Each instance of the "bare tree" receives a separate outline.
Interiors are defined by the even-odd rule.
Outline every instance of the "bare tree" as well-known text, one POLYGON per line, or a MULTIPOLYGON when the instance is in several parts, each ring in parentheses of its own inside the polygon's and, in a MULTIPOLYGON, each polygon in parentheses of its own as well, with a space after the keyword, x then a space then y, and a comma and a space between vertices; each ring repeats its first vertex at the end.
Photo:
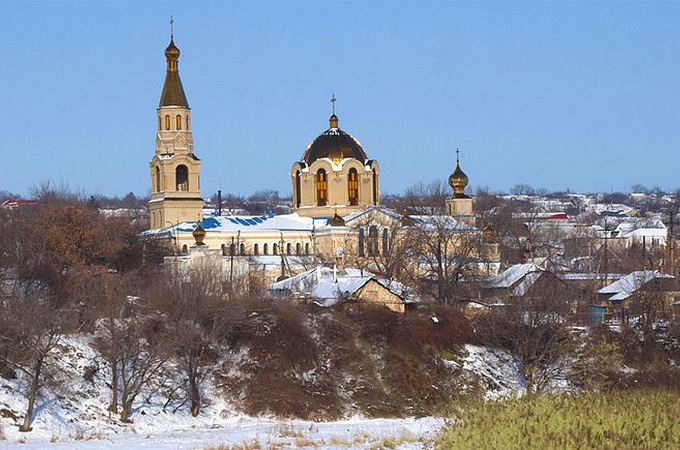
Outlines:
POLYGON ((7 299, 1 304, 0 325, 0 357, 9 368, 23 372, 29 381, 26 394, 27 400, 27 407, 23 422, 19 429, 23 432, 31 431, 37 397, 46 380, 49 376, 50 367, 54 361, 51 359, 53 351, 60 341, 62 335, 60 322, 53 319, 59 315, 50 301, 39 297, 18 295, 7 299))
POLYGON ((198 416, 202 402, 202 385, 207 375, 216 363, 216 353, 213 347, 214 338, 225 302, 227 293, 222 282, 223 277, 221 264, 208 258, 192 267, 184 274, 167 274, 151 295, 154 307, 165 312, 168 329, 166 333, 168 346, 184 379, 183 386, 193 416, 198 416))
POLYGON ((562 294, 560 286, 555 279, 555 283, 545 284, 527 297, 514 298, 503 306, 494 308, 474 321, 474 325, 478 335, 487 345, 503 348, 513 354, 520 364, 526 381, 528 393, 542 392, 558 375, 564 374, 572 361, 568 357, 574 353, 576 344, 566 324, 566 319, 571 307, 562 294))
POLYGON ((425 275, 425 282, 429 285, 433 283, 437 288, 432 293, 440 302, 447 303, 452 300, 462 278, 467 274, 476 274, 480 269, 483 254, 482 243, 482 236, 479 232, 461 224, 451 217, 443 216, 428 216, 417 221, 412 228, 410 238, 415 243, 416 259, 416 264, 420 273, 425 275))

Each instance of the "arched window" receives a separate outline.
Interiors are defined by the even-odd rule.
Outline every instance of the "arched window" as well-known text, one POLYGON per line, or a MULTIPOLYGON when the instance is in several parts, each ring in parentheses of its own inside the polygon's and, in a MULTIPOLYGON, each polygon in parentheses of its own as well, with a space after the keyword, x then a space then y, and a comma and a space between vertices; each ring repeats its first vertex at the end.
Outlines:
POLYGON ((295 175, 295 201, 296 207, 300 207, 301 203, 301 180, 300 171, 298 170, 295 175))
POLYGON ((266 242, 263 246, 263 253, 264 255, 268 255, 268 245, 266 242))
POLYGON ((359 232, 358 241, 358 248, 359 256, 365 256, 364 239, 364 230, 360 228, 359 232))
POLYGON ((177 115, 176 118, 176 129, 178 130, 182 130, 182 119, 181 115, 177 115))
POLYGON ((301 247, 300 243, 297 243, 296 246, 296 255, 300 255, 301 251, 301 247))
POLYGON ((378 230, 377 226, 373 225, 369 227, 368 238, 368 256, 375 256, 379 255, 378 248, 378 230))
POLYGON ((378 196, 378 174, 375 169, 372 170, 373 176, 373 201, 374 205, 377 205, 379 201, 378 196))
POLYGON ((168 116, 167 114, 165 117, 165 128, 166 130, 170 130, 171 123, 169 114, 168 116))
POLYGON ((356 168, 351 168, 348 173, 348 197, 350 206, 354 206, 358 205, 359 201, 359 189, 358 174, 356 168))
POLYGON ((276 244, 273 244, 273 255, 278 255, 278 244, 274 243, 276 244))
POLYGON ((188 254, 188 247, 185 243, 182 247, 182 254, 188 254))
POLYGON ((186 130, 190 130, 190 120, 188 114, 186 117, 186 130))
POLYGON ((256 242, 256 245, 255 243, 253 249, 254 251, 254 255, 259 255, 259 246, 256 242))
POLYGON ((385 228, 382 233, 382 249, 383 255, 387 256, 389 253, 389 235, 388 230, 389 229, 385 228))
POLYGON ((245 244, 241 243, 243 244, 240 244, 240 254, 241 256, 245 255, 246 251, 245 253, 245 244))
POLYGON ((327 175, 325 169, 319 169, 316 175, 316 181, 317 203, 318 206, 325 206, 328 201, 328 190, 327 175))
POLYGON ((160 168, 157 166, 156 165, 154 170, 155 174, 155 184, 156 192, 160 192, 162 190, 161 185, 161 181, 160 168))
POLYGON ((160 132, 162 129, 162 120, 160 116, 158 118, 158 128, 160 132))
POLYGON ((292 247, 290 243, 288 243, 286 247, 286 253, 289 255, 291 255, 292 247))
POLYGON ((310 247, 309 243, 306 243, 305 246, 305 254, 308 255, 310 254, 310 247))
POLYGON ((223 257, 224 256, 228 255, 227 254, 227 248, 226 244, 222 244, 221 247, 223 257))
POLYGON ((189 191, 188 178, 188 170, 187 166, 183 165, 179 165, 176 169, 176 191, 189 191))

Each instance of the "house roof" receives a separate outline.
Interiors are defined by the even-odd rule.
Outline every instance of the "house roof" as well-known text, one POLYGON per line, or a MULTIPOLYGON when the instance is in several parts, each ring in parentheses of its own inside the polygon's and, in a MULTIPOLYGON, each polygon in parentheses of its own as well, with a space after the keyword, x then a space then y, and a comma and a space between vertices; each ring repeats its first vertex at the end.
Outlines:
POLYGON ((655 279, 674 279, 672 275, 662 273, 657 270, 644 270, 642 271, 635 271, 604 287, 597 292, 600 294, 614 294, 608 299, 611 301, 616 301, 625 300, 639 290, 642 286, 655 279))
POLYGON ((271 284, 268 288, 269 292, 286 291, 293 295, 309 296, 325 306, 331 306, 344 299, 349 299, 370 281, 374 280, 394 294, 398 296, 405 302, 420 301, 403 284, 396 282, 388 282, 367 271, 359 269, 349 268, 342 270, 326 267, 317 267, 287 279, 271 284))
POLYGON ((523 278, 527 276, 530 273, 544 271, 538 265, 531 263, 525 264, 517 264, 509 267, 502 272, 490 278, 481 285, 485 288, 490 289, 510 288, 523 278))

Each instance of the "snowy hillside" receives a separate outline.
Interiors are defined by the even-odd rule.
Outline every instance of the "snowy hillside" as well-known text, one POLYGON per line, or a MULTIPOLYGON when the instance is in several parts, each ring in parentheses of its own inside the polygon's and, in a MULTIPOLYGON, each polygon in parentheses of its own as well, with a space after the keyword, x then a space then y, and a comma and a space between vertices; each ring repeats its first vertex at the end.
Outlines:
MULTIPOLYGON (((135 447, 159 448, 193 446, 239 445, 256 440, 263 446, 274 443, 297 445, 307 439, 323 445, 344 442, 360 447, 396 436, 404 443, 421 441, 437 432, 444 422, 436 418, 410 419, 368 419, 357 416, 342 421, 324 422, 292 420, 278 420, 274 417, 248 417, 240 412, 239 400, 220 393, 213 379, 204 383, 204 397, 206 401, 198 417, 192 417, 186 404, 173 386, 173 369, 169 365, 142 393, 133 412, 131 424, 121 423, 117 416, 107 410, 111 395, 107 365, 91 347, 88 334, 64 337, 51 362, 58 377, 50 381, 39 397, 32 432, 19 433, 18 428, 26 407, 26 379, 20 376, 11 380, 0 378, 0 424, 5 441, 0 441, 0 446, 24 441, 31 448, 40 448, 47 442, 57 443, 66 448, 98 448, 112 443, 135 447)), ((522 384, 512 361, 505 354, 480 347, 466 346, 463 360, 453 364, 462 366, 469 380, 477 380, 488 398, 515 394, 522 390, 522 384)), ((244 357, 242 353, 231 356, 235 360, 244 357)))

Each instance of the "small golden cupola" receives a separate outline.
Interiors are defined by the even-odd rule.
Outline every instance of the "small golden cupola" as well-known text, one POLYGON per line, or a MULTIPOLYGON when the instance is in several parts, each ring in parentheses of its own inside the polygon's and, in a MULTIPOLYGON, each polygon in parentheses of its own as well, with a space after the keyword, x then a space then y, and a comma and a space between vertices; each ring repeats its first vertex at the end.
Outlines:
POLYGON ((453 189, 455 198, 470 198, 463 192, 469 183, 468 177, 462 170, 460 166, 459 159, 459 155, 460 151, 458 148, 456 151, 456 158, 457 164, 455 170, 449 177, 449 184, 453 189))
POLYGON ((473 199, 465 193, 465 189, 469 183, 468 177, 462 170, 460 166, 459 156, 460 150, 456 149, 456 167, 454 171, 449 177, 449 184, 454 190, 453 196, 445 200, 445 206, 447 214, 451 215, 460 221, 470 226, 475 226, 476 220, 473 207, 473 199))

